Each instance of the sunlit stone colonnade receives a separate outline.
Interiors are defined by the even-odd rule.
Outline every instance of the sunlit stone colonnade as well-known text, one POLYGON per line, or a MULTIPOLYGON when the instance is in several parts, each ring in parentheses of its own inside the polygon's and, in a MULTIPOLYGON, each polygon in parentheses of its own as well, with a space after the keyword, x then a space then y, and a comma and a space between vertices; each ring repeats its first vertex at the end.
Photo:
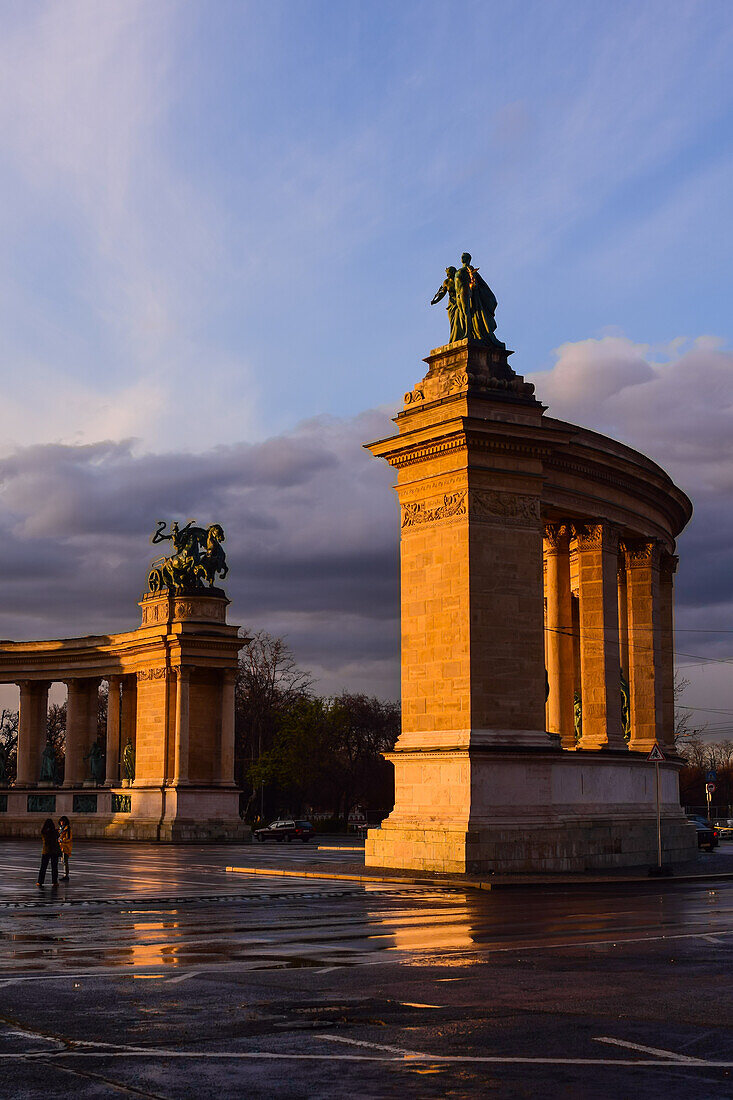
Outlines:
POLYGON ((657 858, 654 770, 646 755, 656 741, 667 748, 669 760, 660 766, 663 842, 668 860, 692 857, 697 840, 679 805, 678 761, 673 750, 673 579, 677 536, 691 517, 691 501, 651 459, 611 438, 549 416, 532 387, 511 369, 507 350, 462 340, 431 351, 426 375, 406 396, 392 435, 367 446, 395 470, 401 522, 402 731, 390 758, 395 768, 395 809, 366 840, 366 864, 454 872, 574 870, 646 864, 657 858))
POLYGON ((655 743, 674 747, 674 672, 673 581, 678 560, 659 539, 631 536, 609 522, 575 522, 544 524, 545 651, 548 695, 546 709, 548 731, 560 735, 564 749, 598 749, 606 747, 648 752, 655 743))
MULTIPOLYGON (((104 786, 119 786, 122 779, 120 764, 121 748, 128 740, 134 749, 136 738, 136 698, 137 676, 108 674, 103 677, 74 677, 61 681, 67 689, 67 709, 63 787, 81 787, 91 782, 86 759, 92 745, 98 738, 98 705, 99 687, 105 680, 108 686, 104 786)), ((24 679, 17 682, 19 690, 19 720, 15 787, 51 786, 51 781, 44 782, 41 776, 42 756, 47 738, 48 699, 53 681, 24 679)))
POLYGON ((41 817, 64 814, 75 817, 75 830, 82 835, 164 840, 238 839, 250 832, 239 819, 239 796, 234 781, 235 725, 235 686, 238 651, 246 641, 226 620, 227 598, 215 595, 174 597, 165 593, 142 599, 142 624, 137 630, 121 634, 46 641, 0 642, 0 682, 19 686, 19 718, 16 780, 12 787, 0 785, 0 835, 35 835, 41 817), (44 768, 49 690, 58 681, 68 687, 63 785, 44 768), (95 778, 89 753, 98 738, 98 702, 100 682, 109 684, 104 760, 95 778), (133 774, 128 777, 122 761, 126 746, 133 774))

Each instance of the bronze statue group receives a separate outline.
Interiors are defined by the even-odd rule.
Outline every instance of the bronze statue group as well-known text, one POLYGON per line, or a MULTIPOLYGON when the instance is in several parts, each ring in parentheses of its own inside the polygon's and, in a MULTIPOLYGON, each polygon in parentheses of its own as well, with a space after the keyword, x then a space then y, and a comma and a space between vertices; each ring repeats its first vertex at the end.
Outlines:
POLYGON ((41 861, 37 885, 41 889, 44 885, 47 870, 50 862, 52 888, 58 886, 59 877, 58 872, 59 858, 63 858, 64 872, 62 879, 69 880, 69 860, 72 850, 72 833, 69 819, 63 815, 59 820, 58 829, 51 818, 46 819, 41 829, 42 849, 41 861))
POLYGON ((461 257, 461 267, 447 267, 445 279, 432 299, 431 304, 435 304, 448 295, 447 309, 450 326, 450 343, 466 340, 501 348, 506 346, 495 337, 496 324, 495 315, 497 300, 492 291, 480 274, 477 267, 472 266, 470 253, 464 252, 461 257))

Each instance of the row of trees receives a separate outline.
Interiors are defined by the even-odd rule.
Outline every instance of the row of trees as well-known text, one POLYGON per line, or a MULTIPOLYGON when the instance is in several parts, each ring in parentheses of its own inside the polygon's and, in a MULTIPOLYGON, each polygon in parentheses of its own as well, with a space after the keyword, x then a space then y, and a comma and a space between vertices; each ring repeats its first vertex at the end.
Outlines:
POLYGON ((715 772, 715 789, 711 797, 711 813, 713 817, 729 817, 733 803, 733 740, 728 739, 717 742, 704 742, 698 733, 693 733, 682 740, 678 745, 678 751, 687 762, 680 774, 680 792, 683 805, 702 809, 706 804, 706 784, 710 773, 715 772))
POLYGON ((333 819, 343 821, 358 804, 378 816, 388 813, 394 801, 393 771, 380 754, 392 750, 399 732, 400 716, 398 704, 363 695, 345 692, 329 698, 314 693, 312 677, 299 667, 284 640, 258 631, 241 653, 236 692, 236 742, 235 769, 238 784, 246 794, 242 811, 250 821, 280 814, 299 816, 314 811, 329 813, 333 819))
MULTIPOLYGON (((242 812, 250 820, 281 814, 300 816, 316 810, 343 822, 358 804, 378 816, 387 813, 393 804, 393 772, 380 754, 393 748, 399 731, 400 716, 397 704, 360 694, 345 692, 331 698, 315 694, 312 677, 298 666, 285 641, 260 630, 241 652, 236 686, 235 759, 236 780, 243 793, 242 812)), ((13 782, 16 772, 18 713, 4 709, 0 716, 0 782, 13 782)), ((66 702, 48 707, 47 737, 55 752, 58 780, 63 781, 66 720, 66 702)), ((99 692, 98 741, 104 747, 106 733, 107 687, 105 682, 99 692)))

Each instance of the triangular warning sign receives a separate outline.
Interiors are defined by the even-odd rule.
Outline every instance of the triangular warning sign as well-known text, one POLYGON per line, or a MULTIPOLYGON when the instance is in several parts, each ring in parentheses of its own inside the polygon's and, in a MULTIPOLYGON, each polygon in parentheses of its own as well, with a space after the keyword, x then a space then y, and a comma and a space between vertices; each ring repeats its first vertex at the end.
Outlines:
POLYGON ((655 744, 649 753, 647 759, 654 762, 660 762, 665 760, 665 757, 660 748, 658 744, 655 744))

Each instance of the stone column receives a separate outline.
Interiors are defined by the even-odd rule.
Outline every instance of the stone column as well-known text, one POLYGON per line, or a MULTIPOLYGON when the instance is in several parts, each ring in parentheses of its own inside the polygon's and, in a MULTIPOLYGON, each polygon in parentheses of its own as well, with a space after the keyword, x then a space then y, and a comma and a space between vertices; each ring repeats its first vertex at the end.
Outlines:
POLYGON ((619 626, 620 660, 621 668, 628 681, 629 673, 629 644, 628 621, 627 582, 627 576, 623 562, 620 562, 618 573, 618 612, 619 626))
POLYGON ((83 758, 86 751, 86 741, 89 718, 89 694, 85 680, 72 679, 65 682, 68 688, 66 730, 65 768, 64 787, 77 787, 83 784, 85 773, 85 763, 83 758))
POLYGON ((20 698, 17 751, 17 772, 16 785, 21 786, 35 785, 39 778, 41 752, 46 739, 46 721, 49 683, 40 681, 20 681, 18 685, 20 690, 20 698))
POLYGON ((234 784, 235 725, 235 694, 236 672, 232 670, 223 672, 222 683, 221 747, 221 765, 220 780, 221 784, 229 786, 234 784))
POLYGON ((106 763, 105 782, 106 786, 115 786, 119 784, 120 744, 120 733, 121 703, 120 692, 122 681, 122 677, 118 675, 112 675, 107 678, 109 690, 108 697, 106 744, 106 763))
POLYGON ((175 720, 175 750, 174 783, 178 785, 186 785, 189 781, 189 705, 190 669, 181 667, 176 669, 177 680, 175 720))
POLYGON ((546 655, 549 692, 547 703, 547 720, 549 732, 559 734, 564 748, 575 748, 574 715, 573 701, 574 683, 573 631, 570 582, 570 531, 566 525, 546 525, 545 530, 544 549, 546 564, 547 609, 546 614, 546 655))
POLYGON ((618 568, 618 538, 616 530, 606 522, 576 528, 578 554, 581 668, 582 734, 580 748, 587 749, 613 748, 622 749, 626 747, 622 732, 617 576, 618 568))
POLYGON ((660 555, 660 619, 661 641, 662 709, 662 737, 665 745, 674 748, 675 732, 674 663, 674 578, 679 558, 665 551, 660 555))
POLYGON ((627 591, 629 634, 629 673, 631 734, 629 744, 632 750, 648 752, 657 741, 662 741, 662 675, 659 565, 660 549, 656 541, 640 541, 625 543, 624 550, 627 579, 627 591))

